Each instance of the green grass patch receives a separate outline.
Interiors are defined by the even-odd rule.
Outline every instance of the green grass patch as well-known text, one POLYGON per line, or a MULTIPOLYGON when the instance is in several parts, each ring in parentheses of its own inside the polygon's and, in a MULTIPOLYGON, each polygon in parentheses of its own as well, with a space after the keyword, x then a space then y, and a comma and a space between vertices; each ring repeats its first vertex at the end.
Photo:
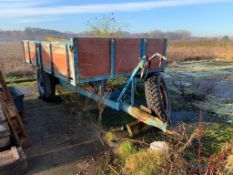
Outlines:
POLYGON ((233 124, 217 123, 212 123, 208 125, 207 124, 205 131, 204 142, 203 146, 204 145, 203 149, 211 153, 216 153, 220 151, 222 145, 227 142, 231 141, 231 140, 233 137, 233 124))
POLYGON ((165 156, 158 153, 154 153, 146 149, 143 149, 133 154, 129 155, 128 159, 126 160, 124 168, 124 172, 127 174, 134 175, 152 175, 156 174, 165 175, 168 173, 163 167, 166 163, 165 156))
POLYGON ((132 154, 136 152, 136 148, 135 147, 131 142, 127 141, 124 142, 123 142, 117 147, 116 151, 115 151, 117 155, 121 157, 124 161, 132 154))
POLYGON ((17 71, 12 71, 6 74, 6 81, 14 80, 19 79, 25 79, 32 78, 36 78, 36 75, 34 71, 26 70, 15 70, 17 71))
MULTIPOLYGON (((204 135, 202 139, 201 138, 202 146, 202 151, 206 154, 211 154, 218 153, 221 149, 224 144, 229 142, 232 140, 233 136, 233 124, 232 124, 212 122, 210 123, 204 123, 204 135)), ((198 124, 196 123, 197 124, 187 125, 186 126, 186 131, 188 134, 188 136, 194 131, 198 124)), ((193 143, 195 147, 196 145, 197 147, 196 143, 193 143)))

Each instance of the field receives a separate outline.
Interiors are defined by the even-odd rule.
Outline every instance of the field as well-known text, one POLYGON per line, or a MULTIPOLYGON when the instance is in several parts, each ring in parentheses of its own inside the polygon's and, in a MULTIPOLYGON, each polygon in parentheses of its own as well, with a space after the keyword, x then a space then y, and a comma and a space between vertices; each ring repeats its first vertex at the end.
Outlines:
MULTIPOLYGON (((133 120, 129 115, 106 108, 102 116, 101 126, 98 122, 99 110, 96 103, 59 87, 58 93, 61 97, 61 101, 54 104, 46 103, 37 98, 36 82, 13 84, 19 87, 25 94, 25 110, 24 119, 26 128, 32 141, 32 146, 26 152, 29 162, 29 174, 38 173, 43 175, 52 174, 134 174, 139 175, 166 174, 207 174, 211 172, 231 174, 233 170, 232 159, 233 117, 233 42, 216 40, 199 40, 197 41, 170 41, 168 48, 168 57, 169 63, 164 76, 170 93, 172 108, 172 127, 181 132, 183 137, 177 139, 171 138, 155 130, 151 130, 134 138, 129 138, 126 130, 121 131, 121 127, 133 120), (148 151, 148 145, 156 140, 169 142, 171 148, 169 155, 158 155, 148 151)), ((22 51, 19 43, 0 43, 0 68, 6 74, 8 79, 16 77, 31 75, 28 71, 32 73, 32 68, 28 65, 22 64, 22 51)), ((121 84, 120 80, 116 83, 121 84)))
POLYGON ((180 41, 170 41, 168 45, 168 58, 170 62, 176 62, 193 60, 212 59, 220 59, 223 61, 232 61, 233 59, 233 41, 226 41, 214 39, 202 39, 204 40, 200 40, 180 41))

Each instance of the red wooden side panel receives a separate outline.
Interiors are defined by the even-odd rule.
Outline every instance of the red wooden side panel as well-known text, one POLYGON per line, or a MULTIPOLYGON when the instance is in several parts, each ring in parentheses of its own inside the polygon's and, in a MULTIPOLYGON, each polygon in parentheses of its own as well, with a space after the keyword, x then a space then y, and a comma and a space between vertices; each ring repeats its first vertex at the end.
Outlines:
POLYGON ((28 42, 23 41, 25 42, 21 43, 23 44, 24 54, 24 58, 26 63, 30 63, 30 57, 28 47, 28 42))
POLYGON ((34 65, 36 65, 36 46, 34 42, 29 42, 29 46, 30 54, 31 63, 34 65))
MULTIPOLYGON (((62 44, 60 44, 52 43, 52 57, 54 72, 59 77, 60 75, 66 78, 68 78, 68 75, 71 79, 71 83, 74 84, 75 82, 75 77, 74 64, 73 55, 70 49, 68 47, 68 62, 67 60, 66 49, 66 45, 62 44)), ((50 50, 49 45, 45 44, 45 46, 43 43, 44 53, 42 51, 42 56, 43 66, 45 62, 45 66, 51 67, 50 62, 50 50)))
POLYGON ((115 53, 116 59, 115 64, 116 62, 115 70, 116 74, 119 74, 130 73, 138 63, 139 62, 140 50, 140 39, 138 38, 120 38, 115 40, 115 53))
POLYGON ((110 61, 110 39, 100 38, 79 38, 78 41, 78 59, 79 77, 82 79, 87 78, 91 78, 101 76, 110 75, 110 66, 111 68, 110 61))
POLYGON ((51 67, 50 58, 51 57, 50 54, 50 44, 46 43, 42 43, 41 46, 41 52, 43 67, 46 68, 46 69, 51 71, 51 67))
POLYGON ((54 72, 63 76, 67 76, 68 75, 68 71, 66 57, 66 52, 65 45, 57 44, 53 44, 52 46, 53 60, 54 72))
MULTIPOLYGON (((163 39, 147 39, 146 44, 146 55, 149 57, 153 55, 155 53, 160 53, 161 55, 165 54, 162 52, 164 52, 164 48, 165 40, 163 39)), ((151 68, 156 68, 160 67, 161 61, 162 60, 157 59, 155 60, 153 60, 151 64, 151 68)))

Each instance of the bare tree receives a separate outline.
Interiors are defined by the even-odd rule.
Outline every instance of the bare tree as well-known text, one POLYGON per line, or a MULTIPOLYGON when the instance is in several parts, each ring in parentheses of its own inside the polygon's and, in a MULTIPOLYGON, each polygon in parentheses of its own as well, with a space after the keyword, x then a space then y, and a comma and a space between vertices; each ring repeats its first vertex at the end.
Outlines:
POLYGON ((94 20, 87 23, 88 29, 89 32, 87 34, 92 36, 103 37, 118 37, 122 32, 123 25, 118 21, 114 15, 115 14, 112 14, 108 16, 107 15, 103 15, 101 18, 97 18, 94 20))

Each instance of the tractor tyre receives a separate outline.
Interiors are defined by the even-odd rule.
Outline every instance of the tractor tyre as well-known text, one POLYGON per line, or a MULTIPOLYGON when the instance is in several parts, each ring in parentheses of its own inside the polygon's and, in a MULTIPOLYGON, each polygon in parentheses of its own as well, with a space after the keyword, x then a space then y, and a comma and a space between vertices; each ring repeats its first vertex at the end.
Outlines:
POLYGON ((147 106, 152 112, 154 114, 158 116, 161 120, 165 122, 165 121, 170 122, 171 118, 171 105, 169 96, 165 82, 161 74, 160 73, 158 74, 153 74, 149 75, 145 81, 144 86, 145 84, 145 95, 147 106))
POLYGON ((57 78, 43 71, 39 70, 37 72, 37 79, 38 87, 39 97, 45 101, 50 102, 54 101, 55 99, 55 87, 57 83, 57 78))

